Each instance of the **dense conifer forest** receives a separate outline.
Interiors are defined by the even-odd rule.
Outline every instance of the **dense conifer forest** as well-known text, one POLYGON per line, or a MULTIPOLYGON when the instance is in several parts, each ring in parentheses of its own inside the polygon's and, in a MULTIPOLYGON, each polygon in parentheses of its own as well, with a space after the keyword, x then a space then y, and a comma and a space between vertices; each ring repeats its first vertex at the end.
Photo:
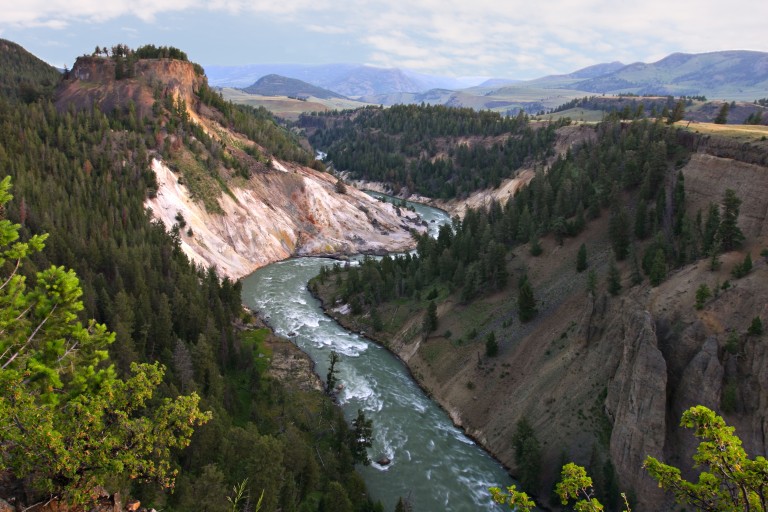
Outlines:
MULTIPOLYGON (((465 303, 480 295, 504 289, 509 282, 517 282, 519 317, 528 321, 535 313, 535 303, 525 303, 535 285, 527 280, 524 273, 512 276, 508 251, 522 244, 530 244, 531 255, 540 255, 539 238, 550 234, 559 243, 580 233, 589 221, 605 215, 609 217, 608 235, 615 261, 630 260, 635 285, 647 278, 654 286, 664 280, 669 270, 734 247, 733 214, 738 215, 738 197, 723 197, 723 212, 732 220, 723 222, 720 206, 713 204, 694 218, 685 215, 685 190, 683 176, 676 170, 687 161, 688 151, 678 139, 679 132, 660 121, 643 120, 634 122, 609 121, 596 125, 597 138, 592 142, 586 142, 557 158, 546 173, 537 173, 531 182, 505 204, 492 201, 488 207, 468 211, 463 219, 455 218, 452 227, 444 226, 436 239, 419 236, 417 254, 364 260, 360 266, 343 268, 339 265, 324 270, 314 282, 315 286, 329 287, 324 293, 351 305, 353 313, 377 331, 381 329, 377 307, 407 298, 424 308, 443 290, 465 303)), ((612 286, 618 294, 621 287, 612 286)))
POLYGON ((539 126, 532 125, 524 114, 513 117, 503 117, 491 111, 478 112, 468 108, 454 108, 441 106, 396 105, 386 109, 371 107, 352 112, 305 115, 299 120, 300 126, 314 130, 309 139, 313 146, 325 152, 337 171, 348 171, 352 179, 390 183, 397 191, 404 186, 413 193, 435 198, 462 198, 476 190, 498 186, 503 179, 512 177, 523 164, 532 164, 553 154, 552 145, 555 139, 555 130, 570 121, 564 120, 539 126))
MULTIPOLYGON (((9 84, 0 95, 0 170, 12 178, 12 198, 2 215, 19 226, 22 241, 36 234, 49 233, 45 250, 32 255, 21 270, 32 282, 35 272, 54 264, 75 270, 83 291, 82 320, 94 318, 116 334, 108 352, 119 376, 126 376, 133 362, 158 362, 168 368, 159 389, 160 398, 195 392, 201 396, 200 409, 212 412, 212 419, 194 432, 189 449, 173 452, 172 466, 180 469, 173 494, 153 483, 140 484, 117 472, 104 484, 166 510, 231 510, 227 499, 234 485, 247 481, 252 506, 263 491, 262 510, 373 510, 360 477, 355 473, 349 431, 340 412, 323 393, 298 391, 267 376, 261 353, 269 354, 264 342, 270 335, 266 329, 248 329, 251 316, 241 308, 240 284, 220 277, 212 270, 194 266, 181 251, 177 232, 168 232, 145 212, 144 199, 157 189, 148 161, 153 154, 173 157, 178 148, 164 142, 168 133, 187 131, 181 140, 214 162, 228 159, 216 153, 216 142, 195 131, 170 98, 158 97, 154 119, 138 119, 132 110, 104 113, 96 109, 58 111, 46 95, 25 103, 9 84), (160 132, 158 121, 163 117, 168 126, 160 132)), ((266 159, 276 155, 307 162, 309 157, 265 111, 231 106, 207 88, 200 91, 201 98, 241 133, 256 140, 271 153, 255 157, 266 159)), ((26 54, 13 69, 3 68, 4 77, 14 69, 33 69, 24 76, 42 90, 56 72, 26 54)), ((23 491, 35 494, 34 480, 23 491)))

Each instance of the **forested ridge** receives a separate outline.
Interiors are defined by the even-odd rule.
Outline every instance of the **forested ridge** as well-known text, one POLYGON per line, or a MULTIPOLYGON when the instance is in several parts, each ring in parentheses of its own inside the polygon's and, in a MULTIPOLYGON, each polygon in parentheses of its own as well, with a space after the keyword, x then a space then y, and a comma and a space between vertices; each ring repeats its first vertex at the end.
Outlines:
POLYGON ((489 111, 478 112, 468 108, 455 108, 442 106, 396 105, 386 109, 370 107, 352 112, 311 114, 302 116, 299 125, 312 131, 309 139, 313 146, 327 153, 327 160, 333 163, 336 170, 348 172, 353 179, 383 182, 391 185, 397 190, 405 187, 411 192, 434 198, 463 198, 477 190, 497 187, 503 179, 512 177, 523 164, 531 165, 552 154, 556 128, 569 124, 568 120, 534 126, 524 114, 513 117, 504 117, 489 111))
MULTIPOLYGON (((550 234, 561 244, 566 237, 577 236, 590 220, 606 214, 610 216, 610 234, 616 260, 624 260, 632 254, 649 274, 660 250, 664 271, 694 260, 713 249, 713 228, 704 226, 701 216, 691 219, 684 216, 684 187, 681 175, 672 180, 674 168, 685 161, 688 152, 677 141, 677 131, 660 123, 642 121, 633 123, 608 122, 597 126, 597 141, 586 143, 557 158, 546 173, 538 173, 530 183, 504 204, 493 201, 485 208, 468 210, 463 219, 455 218, 452 226, 444 226, 436 239, 419 236, 417 254, 366 260, 359 269, 352 267, 345 272, 346 278, 337 288, 336 297, 352 304, 354 310, 361 313, 363 304, 374 308, 381 303, 401 298, 411 298, 421 302, 426 294, 436 286, 459 292, 461 302, 469 301, 480 293, 503 289, 508 283, 508 251, 518 245, 530 243, 532 253, 536 252, 540 237, 550 234)), ((323 284, 330 274, 325 271, 318 277, 323 284)))
MULTIPOLYGON (((153 155, 173 158, 182 152, 194 153, 210 175, 226 188, 226 167, 250 173, 255 163, 276 155, 307 161, 307 153, 263 111, 231 106, 207 88, 200 91, 202 100, 232 127, 255 140, 270 153, 233 157, 225 154, 217 141, 195 130, 178 103, 159 92, 153 118, 139 119, 130 106, 108 114, 95 109, 58 111, 46 97, 26 104, 13 94, 0 96, 0 170, 12 179, 12 199, 4 208, 4 217, 19 225, 20 240, 48 232, 45 249, 32 255, 19 267, 29 282, 36 282, 35 273, 52 265, 75 269, 82 289, 83 311, 78 314, 83 321, 93 318, 115 333, 108 352, 118 377, 127 379, 133 362, 158 362, 167 368, 156 398, 149 402, 150 411, 162 399, 195 392, 200 396, 200 410, 212 412, 211 419, 195 431, 187 450, 172 450, 170 464, 181 469, 172 494, 156 483, 139 484, 115 467, 115 472, 96 481, 165 510, 232 510, 227 500, 234 485, 246 482, 251 508, 263 492, 262 510, 375 510, 366 496, 361 478, 355 473, 348 429, 339 410, 322 393, 299 391, 266 375, 267 330, 246 328, 252 317, 242 309, 239 283, 219 278, 213 270, 193 266, 180 249, 177 231, 169 233, 144 210, 144 200, 157 189, 148 162, 153 155)), ((43 490, 33 478, 15 489, 2 488, 19 499, 48 499, 74 483, 65 479, 43 490)), ((11 262, 5 262, 4 272, 12 272, 11 262)), ((43 68, 33 76, 47 76, 43 68)), ((3 462, 1 470, 14 471, 3 462)))
POLYGON ((42 95, 50 96, 61 75, 56 69, 46 64, 29 53, 19 45, 4 39, 0 39, 0 95, 29 102, 33 101, 42 95))

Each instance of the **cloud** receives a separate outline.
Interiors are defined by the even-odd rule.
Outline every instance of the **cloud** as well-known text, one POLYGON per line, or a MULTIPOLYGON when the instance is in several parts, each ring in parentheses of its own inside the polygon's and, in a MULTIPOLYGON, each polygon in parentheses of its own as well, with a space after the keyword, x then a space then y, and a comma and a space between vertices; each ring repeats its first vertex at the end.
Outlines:
MULTIPOLYGON (((285 44, 300 43, 312 47, 312 34, 323 35, 322 44, 329 45, 326 54, 339 53, 337 61, 343 61, 351 46, 367 61, 378 65, 412 67, 419 71, 469 75, 504 75, 519 78, 531 77, 543 70, 572 71, 575 67, 615 60, 627 62, 652 60, 676 51, 697 52, 731 49, 768 50, 763 20, 768 19, 768 3, 754 0, 731 0, 726 8, 711 0, 647 0, 640 4, 607 0, 549 0, 543 3, 524 0, 357 0, 353 7, 347 2, 320 0, 29 0, 4 6, 0 21, 0 30, 18 27, 60 29, 82 23, 98 23, 124 17, 138 19, 146 23, 157 23, 164 15, 182 12, 203 17, 212 12, 253 20, 254 25, 266 23, 292 30, 285 44)), ((217 34, 216 38, 224 44, 232 34, 217 34)))

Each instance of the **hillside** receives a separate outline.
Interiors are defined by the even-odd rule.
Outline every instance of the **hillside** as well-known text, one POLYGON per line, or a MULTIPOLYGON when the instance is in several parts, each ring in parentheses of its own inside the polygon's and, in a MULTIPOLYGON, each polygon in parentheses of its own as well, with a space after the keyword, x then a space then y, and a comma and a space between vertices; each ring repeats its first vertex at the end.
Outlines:
POLYGON ((285 96, 305 99, 309 97, 314 97, 322 99, 328 99, 332 98, 343 99, 347 99, 345 97, 329 90, 318 87, 303 81, 274 74, 270 74, 262 77, 251 85, 243 89, 246 93, 267 96, 285 96))
POLYGON ((0 96, 11 98, 19 98, 27 102, 31 102, 42 96, 51 94, 54 87, 61 78, 61 74, 53 67, 34 56, 18 45, 10 41, 0 39, 0 96))
POLYGON ((617 499, 619 489, 635 497, 637 510, 673 510, 672 502, 640 468, 647 454, 672 462, 691 479, 694 439, 677 426, 683 409, 701 403, 723 414, 752 456, 766 453, 764 410, 768 399, 767 354, 763 337, 746 332, 755 317, 765 320, 767 265, 759 255, 768 242, 764 195, 768 187, 768 145, 763 139, 746 143, 713 134, 706 136, 646 123, 599 125, 595 139, 580 137, 587 144, 560 146, 562 154, 507 202, 487 203, 479 212, 467 213, 452 235, 442 231, 436 242, 419 241, 419 261, 398 260, 366 265, 335 278, 333 269, 312 282, 319 295, 327 300, 328 312, 353 329, 365 331, 403 358, 421 384, 475 437, 526 482, 526 462, 516 459, 512 441, 518 422, 525 418, 540 443, 542 471, 530 489, 545 504, 564 458, 586 466, 596 480, 602 502, 617 499), (711 205, 721 204, 728 188, 742 201, 738 221, 746 242, 724 251, 714 272, 706 251, 712 235, 711 205), (523 316, 522 283, 529 283, 536 303, 532 318, 523 316), (755 264, 744 278, 732 274, 749 253, 755 264), (696 292, 704 284, 713 294, 695 309, 696 292), (588 269, 576 271, 577 254, 584 244, 588 269), (435 303, 435 322, 426 328, 430 300, 435 303), (499 353, 489 353, 488 337, 493 333, 499 353), (627 230, 624 245, 616 245, 621 224, 627 230), (356 304, 362 315, 350 315, 344 303, 356 304), (617 272, 618 290, 612 286, 611 272, 617 272), (628 252, 616 262, 617 246, 628 252), (499 243, 509 251, 503 259, 499 243), (654 271, 653 259, 663 264, 654 271))
POLYGON ((334 191, 336 179, 326 173, 307 167, 313 159, 280 130, 265 111, 260 112, 262 126, 256 126, 208 92, 208 104, 197 95, 202 91, 208 91, 205 78, 197 73, 191 63, 177 60, 140 60, 135 64, 134 77, 115 81, 113 60, 97 57, 83 57, 78 60, 57 95, 57 106, 62 110, 98 105, 107 111, 117 110, 139 118, 151 115, 159 106, 155 97, 160 83, 167 107, 182 118, 182 123, 163 116, 155 119, 159 132, 167 137, 163 151, 154 157, 152 167, 157 177, 157 190, 146 204, 168 229, 179 223, 187 227, 180 231, 182 248, 195 262, 216 266, 223 275, 238 278, 266 264, 298 254, 330 254, 372 252, 406 248, 411 244, 410 225, 397 216, 391 205, 385 205, 351 188, 345 195, 334 191), (232 129, 220 110, 230 109, 229 116, 243 124, 232 129), (252 134, 262 134, 259 144, 248 138, 252 134), (208 153, 220 155, 214 161, 208 153))
POLYGON ((439 199, 464 198, 476 190, 498 186, 503 179, 511 177, 525 164, 529 164, 551 153, 556 129, 567 124, 567 120, 534 126, 525 115, 505 117, 493 112, 477 112, 468 108, 452 108, 441 106, 397 105, 386 109, 371 107, 356 111, 301 116, 300 124, 315 147, 327 153, 327 158, 339 172, 348 173, 350 179, 388 183, 396 195, 416 194, 439 199), (485 169, 482 173, 474 172, 478 169, 485 169))

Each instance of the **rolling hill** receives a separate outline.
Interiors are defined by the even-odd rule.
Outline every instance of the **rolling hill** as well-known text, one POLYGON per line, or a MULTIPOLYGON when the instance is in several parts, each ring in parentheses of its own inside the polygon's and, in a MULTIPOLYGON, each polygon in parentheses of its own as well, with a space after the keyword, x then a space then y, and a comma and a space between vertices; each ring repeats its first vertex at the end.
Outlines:
POLYGON ((346 99, 345 97, 332 91, 318 87, 303 81, 275 74, 270 74, 262 77, 250 86, 243 89, 247 93, 265 96, 283 96, 303 98, 313 97, 323 99, 337 98, 338 99, 346 99))
POLYGON ((703 95, 713 98, 748 100, 768 96, 768 53, 752 51, 722 51, 709 53, 695 54, 676 53, 654 63, 633 63, 613 72, 572 84, 573 88, 589 92, 604 93, 630 92, 638 94, 703 95))

